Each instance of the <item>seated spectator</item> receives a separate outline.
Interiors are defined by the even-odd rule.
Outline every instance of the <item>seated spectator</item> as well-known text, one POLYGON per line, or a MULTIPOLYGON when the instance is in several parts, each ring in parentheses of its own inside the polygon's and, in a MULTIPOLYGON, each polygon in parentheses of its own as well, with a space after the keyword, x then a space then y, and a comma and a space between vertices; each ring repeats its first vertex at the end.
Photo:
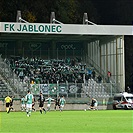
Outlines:
POLYGON ((92 70, 90 69, 88 69, 88 78, 90 79, 92 74, 92 70))
POLYGON ((23 82, 24 76, 23 70, 21 70, 19 74, 20 81, 23 82))
MULTIPOLYGON (((30 58, 22 58, 18 57, 20 58, 12 58, 10 61, 11 65, 10 65, 14 71, 20 79, 21 82, 27 82, 26 78, 27 80, 29 77, 29 82, 33 84, 35 81, 37 84, 46 83, 57 83, 57 81, 64 83, 69 82, 75 83, 75 82, 79 83, 83 83, 84 82, 83 77, 85 76, 83 76, 86 72, 85 68, 86 64, 83 64, 83 66, 81 69, 81 64, 80 60, 68 58, 65 63, 65 60, 46 60, 40 59, 36 57, 30 58)), ((91 78, 92 69, 91 71, 90 69, 88 74, 90 77, 88 78, 91 78)))
POLYGON ((99 75, 97 78, 97 82, 100 83, 101 83, 102 79, 103 78, 99 75))
POLYGON ((92 78, 95 79, 95 76, 96 74, 94 70, 92 72, 92 78))

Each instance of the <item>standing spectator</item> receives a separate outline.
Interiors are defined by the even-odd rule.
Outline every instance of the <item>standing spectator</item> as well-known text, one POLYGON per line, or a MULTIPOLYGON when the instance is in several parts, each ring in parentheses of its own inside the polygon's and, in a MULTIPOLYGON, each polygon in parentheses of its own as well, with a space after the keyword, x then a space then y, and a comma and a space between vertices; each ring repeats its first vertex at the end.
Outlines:
POLYGON ((46 115, 46 110, 44 108, 44 104, 45 98, 44 98, 42 93, 40 91, 40 95, 38 100, 39 102, 40 113, 42 114, 42 109, 45 113, 46 115))
POLYGON ((103 78, 99 75, 97 78, 98 83, 101 83, 102 79, 103 78))
POLYGON ((91 69, 88 69, 88 78, 91 79, 92 71, 91 69))
POLYGON ((127 92, 130 93, 131 93, 131 90, 129 86, 127 86, 127 92))
POLYGON ((62 98, 60 100, 60 111, 63 111, 64 106, 66 102, 64 96, 62 96, 62 98))
POLYGON ((110 83, 111 73, 109 70, 107 73, 107 82, 110 83))
POLYGON ((58 106, 60 110, 60 96, 57 96, 59 97, 55 99, 55 112, 56 110, 57 105, 58 106))
POLYGON ((92 72, 92 78, 95 79, 95 76, 96 74, 94 70, 92 72))

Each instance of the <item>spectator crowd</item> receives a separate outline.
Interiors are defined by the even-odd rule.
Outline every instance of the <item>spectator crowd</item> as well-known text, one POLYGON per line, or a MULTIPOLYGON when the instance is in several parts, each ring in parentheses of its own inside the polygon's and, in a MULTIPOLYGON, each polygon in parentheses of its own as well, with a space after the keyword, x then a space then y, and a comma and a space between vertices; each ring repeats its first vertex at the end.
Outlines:
POLYGON ((46 60, 35 57, 29 59, 28 57, 26 58, 16 57, 12 57, 8 60, 8 64, 9 64, 11 68, 20 79, 21 82, 27 82, 33 84, 33 83, 40 84, 57 83, 67 83, 65 82, 72 83, 83 83, 85 79, 86 80, 87 80, 91 78, 95 79, 96 75, 95 70, 90 68, 87 68, 86 64, 85 64, 80 61, 82 60, 78 58, 72 59, 68 58, 64 60, 63 59, 59 60, 56 59, 46 60))

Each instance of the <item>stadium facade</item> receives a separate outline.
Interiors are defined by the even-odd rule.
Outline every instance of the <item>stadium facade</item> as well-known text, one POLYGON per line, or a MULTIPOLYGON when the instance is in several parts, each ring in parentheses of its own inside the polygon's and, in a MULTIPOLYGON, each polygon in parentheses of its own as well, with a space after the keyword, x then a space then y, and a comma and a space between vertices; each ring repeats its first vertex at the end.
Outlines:
MULTIPOLYGON (((43 23, 31 23, 25 22, 27 23, 15 22, 0 22, 0 52, 3 59, 7 58, 11 56, 20 57, 25 57, 23 58, 29 57, 31 58, 35 56, 45 59, 55 59, 59 60, 69 58, 67 57, 74 58, 81 58, 87 67, 91 67, 96 70, 96 71, 103 79, 103 81, 107 81, 107 72, 110 71, 111 73, 111 79, 109 83, 112 87, 117 90, 116 92, 125 90, 125 66, 124 43, 124 35, 131 35, 133 34, 132 30, 132 26, 107 25, 95 25, 82 24, 84 25, 76 24, 65 24, 59 23, 61 24, 49 23, 51 24, 43 23)), ((112 92, 112 89, 108 90, 112 92)))

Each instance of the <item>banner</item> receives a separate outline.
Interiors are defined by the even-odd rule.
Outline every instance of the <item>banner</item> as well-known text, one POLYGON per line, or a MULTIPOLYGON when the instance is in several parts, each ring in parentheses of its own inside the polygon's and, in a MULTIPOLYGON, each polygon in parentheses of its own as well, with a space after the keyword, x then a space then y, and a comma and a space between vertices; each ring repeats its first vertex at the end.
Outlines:
POLYGON ((81 87, 77 84, 78 85, 74 84, 67 84, 69 85, 65 84, 59 84, 57 87, 57 84, 31 84, 30 86, 31 92, 35 95, 39 95, 41 91, 44 95, 54 95, 63 94, 61 95, 65 94, 69 94, 67 93, 73 94, 77 93, 80 89, 81 87))
POLYGON ((48 84, 40 84, 40 90, 43 94, 47 94, 48 96, 49 92, 49 88, 48 84))
POLYGON ((58 84, 50 84, 49 87, 49 94, 52 95, 56 95, 58 90, 57 85, 58 84))
POLYGON ((30 87, 31 93, 35 95, 39 95, 40 91, 40 84, 31 84, 30 87))

